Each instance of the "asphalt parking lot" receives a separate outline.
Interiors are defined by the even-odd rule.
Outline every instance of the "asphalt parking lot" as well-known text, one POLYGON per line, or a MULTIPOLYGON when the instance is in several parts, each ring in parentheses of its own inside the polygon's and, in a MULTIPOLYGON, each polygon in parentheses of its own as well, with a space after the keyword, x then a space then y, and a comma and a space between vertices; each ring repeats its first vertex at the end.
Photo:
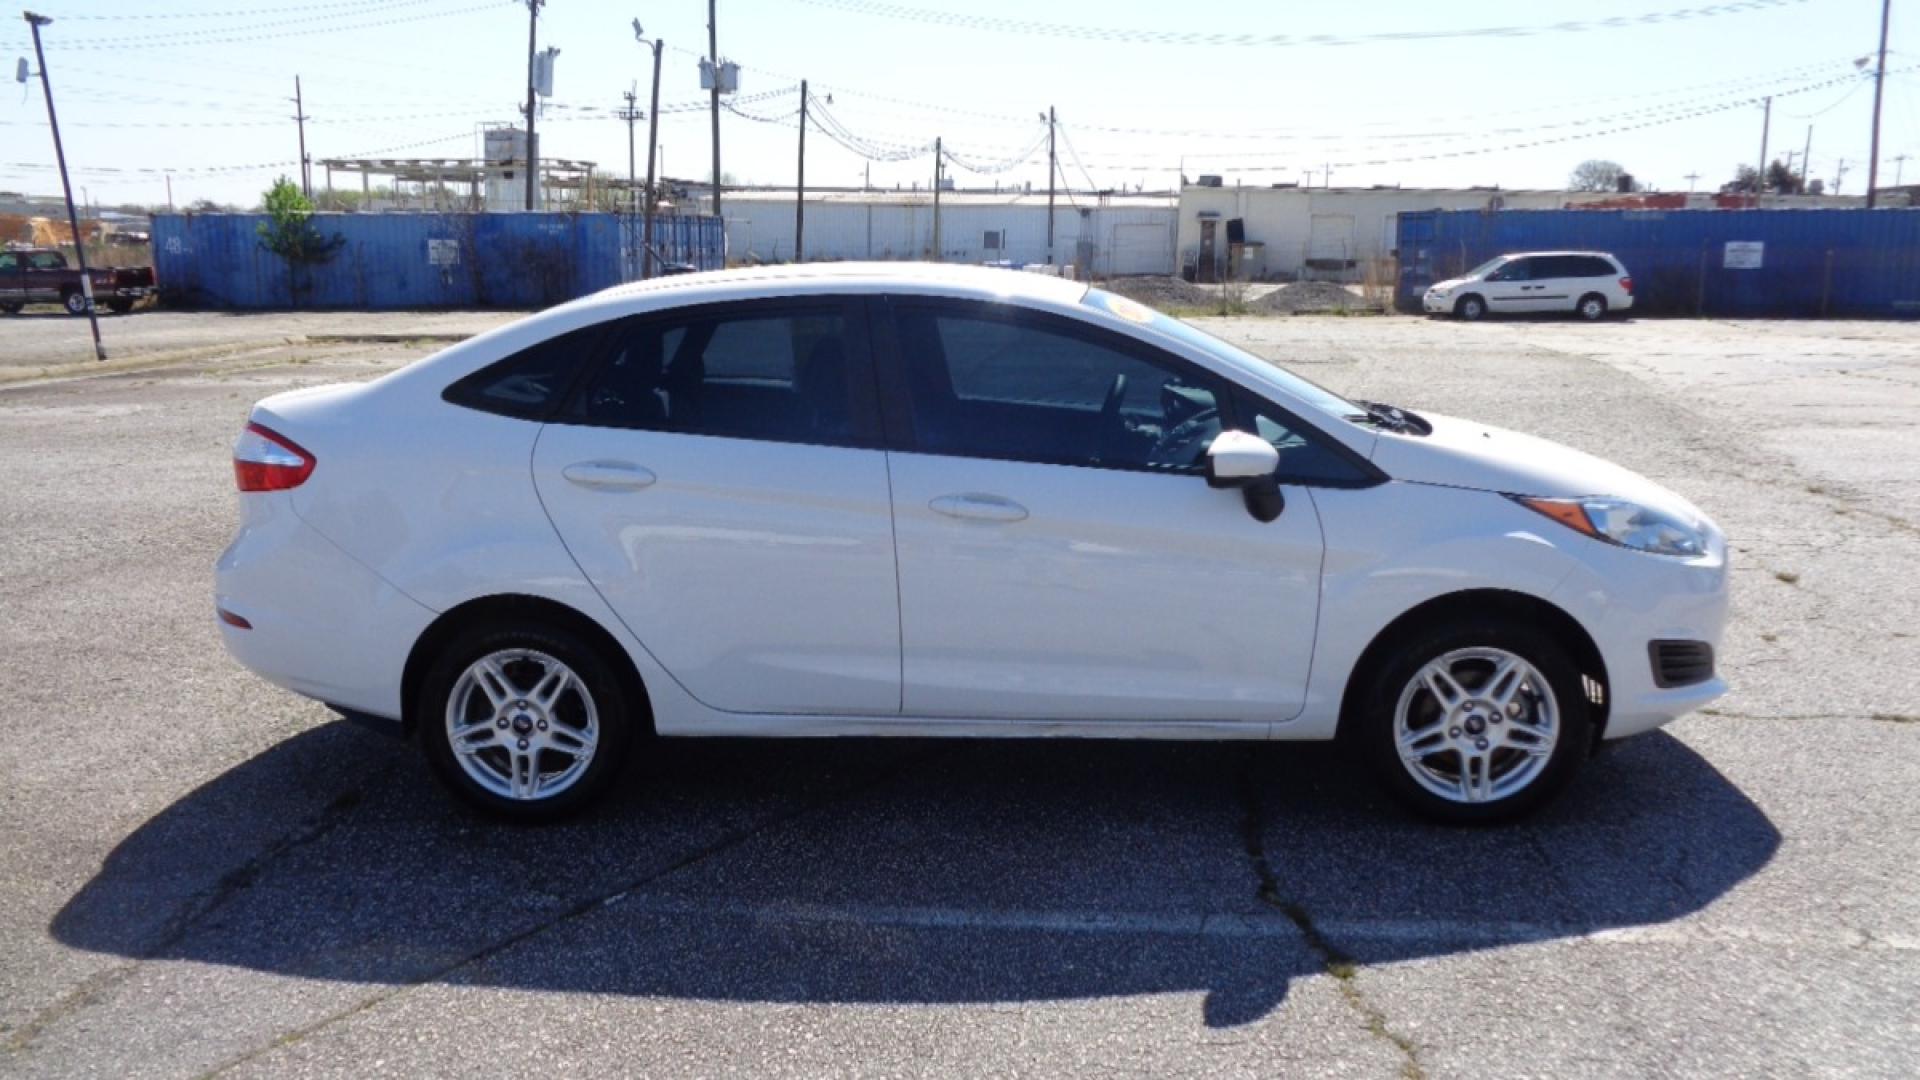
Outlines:
MULTIPOLYGON (((1714 707, 1593 760, 1565 798, 1520 827, 1459 831, 1414 824, 1317 746, 941 742, 668 743, 635 765, 621 794, 589 818, 554 829, 505 829, 452 805, 409 750, 257 680, 224 656, 209 612, 211 567, 234 523, 228 450, 252 400, 289 387, 377 375, 423 350, 350 340, 405 318, 172 316, 146 333, 236 333, 246 349, 174 366, 0 387, 0 829, 0 1071, 13 1075, 395 1075, 551 1072, 642 1075, 1430 1076, 1911 1075, 1920 1056, 1920 573, 1920 325, 1780 322, 1439 323, 1403 318, 1212 320, 1212 328, 1341 391, 1536 432, 1616 459, 1684 492, 1720 521, 1734 545, 1735 614, 1722 659, 1735 691, 1714 707)), ((0 323, 0 355, 26 356, 24 323, 0 323)), ((470 315, 435 324, 475 330, 499 317, 470 315)))

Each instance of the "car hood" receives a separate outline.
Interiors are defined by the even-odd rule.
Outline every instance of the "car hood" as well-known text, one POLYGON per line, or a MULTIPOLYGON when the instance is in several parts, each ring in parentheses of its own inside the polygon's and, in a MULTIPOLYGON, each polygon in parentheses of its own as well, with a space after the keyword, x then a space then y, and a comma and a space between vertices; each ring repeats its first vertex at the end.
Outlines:
POLYGON ((1436 282, 1429 287, 1429 291, 1447 291, 1461 286, 1467 283, 1468 279, 1464 278, 1453 278, 1442 281, 1436 282))
POLYGON ((1622 466, 1552 441, 1473 421, 1421 412, 1433 429, 1427 436, 1381 432, 1371 460, 1396 480, 1481 490, 1505 494, 1557 497, 1607 496, 1628 500, 1693 521, 1705 520, 1700 511, 1674 492, 1622 466))

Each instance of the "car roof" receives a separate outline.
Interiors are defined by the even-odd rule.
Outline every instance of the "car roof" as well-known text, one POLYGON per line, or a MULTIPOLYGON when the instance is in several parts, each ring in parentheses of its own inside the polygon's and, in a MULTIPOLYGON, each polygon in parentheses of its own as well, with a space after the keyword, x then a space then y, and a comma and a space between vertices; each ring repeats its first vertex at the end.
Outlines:
POLYGON ((1049 274, 980 266, 918 262, 843 262, 795 264, 679 274, 614 286, 589 298, 615 303, 643 297, 669 305, 797 291, 804 292, 833 291, 863 292, 908 291, 984 296, 1070 304, 1079 302, 1087 293, 1087 284, 1049 274))
POLYGON ((1613 258, 1612 254, 1608 252, 1592 250, 1542 250, 1538 251, 1529 251, 1509 252, 1502 256, 1508 258, 1553 256, 1587 256, 1609 258, 1613 258))

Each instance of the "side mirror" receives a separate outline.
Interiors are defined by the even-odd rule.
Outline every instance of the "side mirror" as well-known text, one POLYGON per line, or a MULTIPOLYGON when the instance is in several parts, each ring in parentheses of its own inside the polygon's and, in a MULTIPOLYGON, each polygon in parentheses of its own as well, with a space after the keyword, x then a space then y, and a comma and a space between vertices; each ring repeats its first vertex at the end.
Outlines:
POLYGON ((1205 457, 1206 473, 1209 485, 1216 488, 1243 488, 1261 479, 1271 479, 1278 470, 1280 459, 1278 450, 1266 440, 1247 432, 1227 430, 1217 435, 1208 446, 1205 457))
POLYGON ((1279 452, 1273 445, 1253 434, 1236 431, 1224 431, 1209 444, 1206 454, 1206 472, 1209 485, 1216 488, 1240 488, 1248 511, 1258 522, 1267 523, 1277 519, 1284 509, 1284 500, 1276 476, 1280 461, 1279 452))

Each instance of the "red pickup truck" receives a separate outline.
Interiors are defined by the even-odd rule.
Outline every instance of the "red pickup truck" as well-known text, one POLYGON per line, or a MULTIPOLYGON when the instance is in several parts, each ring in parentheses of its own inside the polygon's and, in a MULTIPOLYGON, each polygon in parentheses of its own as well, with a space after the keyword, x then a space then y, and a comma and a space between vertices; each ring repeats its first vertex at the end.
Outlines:
MULTIPOLYGON (((80 271, 71 267, 60 252, 48 249, 27 248, 0 251, 0 312, 16 314, 28 303, 58 303, 73 315, 84 315, 87 309, 80 271)), ((155 275, 150 267, 134 268, 89 268, 93 297, 97 303, 119 313, 130 311, 137 302, 155 293, 155 275)))

